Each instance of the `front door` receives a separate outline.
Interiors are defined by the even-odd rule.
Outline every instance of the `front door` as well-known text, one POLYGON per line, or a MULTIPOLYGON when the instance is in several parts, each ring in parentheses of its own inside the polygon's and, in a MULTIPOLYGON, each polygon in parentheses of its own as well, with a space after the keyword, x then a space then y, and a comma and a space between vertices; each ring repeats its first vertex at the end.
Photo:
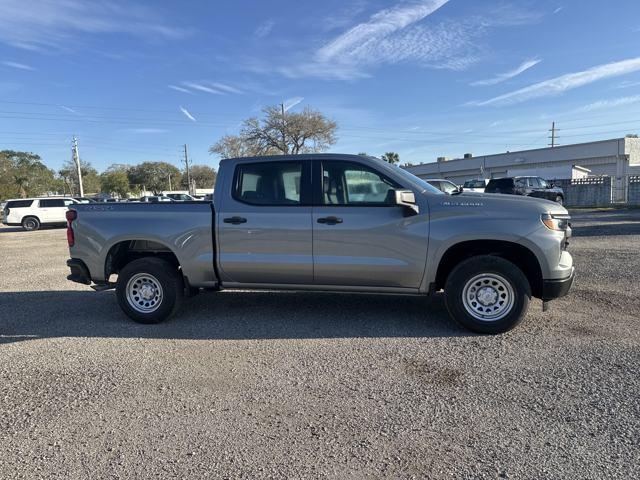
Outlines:
POLYGON ((225 196, 222 205, 215 205, 216 211, 218 252, 222 278, 229 283, 286 284, 313 284, 313 276, 310 175, 311 171, 311 161, 263 161, 238 163, 230 186, 231 196, 225 196))
POLYGON ((418 288, 424 272, 427 254, 428 222, 428 212, 412 216, 408 215, 406 208, 395 204, 395 188, 406 188, 366 165, 351 161, 316 160, 314 164, 314 185, 313 230, 314 282, 318 285, 329 285, 418 288))

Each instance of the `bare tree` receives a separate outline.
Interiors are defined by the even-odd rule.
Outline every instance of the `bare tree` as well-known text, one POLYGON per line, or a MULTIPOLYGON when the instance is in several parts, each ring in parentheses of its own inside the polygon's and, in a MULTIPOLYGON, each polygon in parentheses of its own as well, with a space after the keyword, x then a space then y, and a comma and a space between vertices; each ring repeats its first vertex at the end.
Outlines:
POLYGON ((336 122, 327 118, 323 114, 308 107, 299 113, 288 113, 280 106, 270 106, 263 110, 264 116, 262 120, 255 117, 244 120, 240 133, 236 136, 230 135, 224 136, 210 148, 210 152, 217 154, 224 158, 240 156, 312 153, 326 151, 330 146, 336 142, 335 132, 337 128, 336 122))

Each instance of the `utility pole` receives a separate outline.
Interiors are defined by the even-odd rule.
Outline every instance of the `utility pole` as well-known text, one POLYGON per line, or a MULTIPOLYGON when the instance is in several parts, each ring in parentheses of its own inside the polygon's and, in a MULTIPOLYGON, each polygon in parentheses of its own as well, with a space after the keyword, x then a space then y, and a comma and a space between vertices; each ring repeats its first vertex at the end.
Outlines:
POLYGON ((169 172, 168 176, 169 184, 169 190, 172 191, 171 175, 169 172))
POLYGON ((184 160, 186 168, 187 177, 188 189, 188 193, 192 195, 192 184, 191 180, 189 162, 188 155, 187 144, 184 144, 184 160))
POLYGON ((284 103, 281 103, 282 124, 282 134, 283 148, 283 152, 284 154, 288 154, 288 149, 286 145, 286 135, 285 131, 286 127, 285 116, 285 110, 284 103))
POLYGON ((557 141, 557 130, 555 127, 555 122, 552 122, 552 128, 548 131, 552 133, 550 137, 547 137, 551 139, 551 143, 549 145, 553 148, 557 146, 558 146, 557 141))
POLYGON ((80 197, 84 197, 84 193, 82 177, 80 160, 78 148, 78 141, 76 136, 74 134, 72 144, 72 154, 73 160, 76 166, 79 188, 79 193, 80 197))

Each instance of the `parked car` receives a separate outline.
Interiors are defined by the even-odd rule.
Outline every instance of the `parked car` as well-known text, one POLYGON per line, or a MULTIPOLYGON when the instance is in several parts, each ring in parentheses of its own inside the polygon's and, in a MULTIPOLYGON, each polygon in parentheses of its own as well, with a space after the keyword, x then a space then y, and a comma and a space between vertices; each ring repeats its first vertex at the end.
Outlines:
POLYGON ((3 211, 3 224, 11 226, 21 226, 26 230, 30 231, 39 229, 41 225, 63 225, 66 221, 65 215, 70 205, 80 204, 77 200, 67 197, 52 197, 48 198, 8 199, 3 211))
POLYGON ((542 199, 469 193, 459 198, 447 196, 407 171, 376 158, 353 155, 317 154, 221 160, 212 202, 173 203, 168 205, 121 203, 104 208, 78 204, 68 211, 69 280, 89 285, 93 283, 98 291, 115 287, 118 304, 129 317, 140 323, 157 323, 174 314, 183 298, 201 289, 272 289, 409 294, 424 295, 443 290, 447 310, 454 319, 475 332, 500 333, 516 326, 525 316, 531 296, 547 301, 567 294, 574 277, 573 261, 567 247, 571 232, 567 209, 542 199))
POLYGON ((425 181, 434 187, 443 192, 447 194, 456 194, 460 193, 464 190, 454 183, 448 180, 444 179, 425 179, 425 181))
POLYGON ((497 193, 528 196, 550 200, 562 205, 564 202, 564 192, 562 188, 554 186, 553 184, 537 176, 518 176, 514 177, 508 177, 493 179, 490 180, 485 189, 485 193, 497 193))
POLYGON ((476 192, 481 193, 485 192, 485 188, 489 181, 489 179, 471 179, 473 180, 468 180, 464 182, 463 187, 464 191, 471 192, 476 192))
POLYGON ((175 201, 171 198, 166 196, 159 195, 161 196, 145 196, 141 197, 138 201, 144 203, 154 203, 173 202, 175 201))
POLYGON ((196 201, 197 199, 192 196, 188 194, 180 193, 167 193, 163 196, 170 198, 175 201, 196 201))
POLYGON ((72 197, 79 203, 96 203, 96 201, 94 199, 86 197, 72 197))

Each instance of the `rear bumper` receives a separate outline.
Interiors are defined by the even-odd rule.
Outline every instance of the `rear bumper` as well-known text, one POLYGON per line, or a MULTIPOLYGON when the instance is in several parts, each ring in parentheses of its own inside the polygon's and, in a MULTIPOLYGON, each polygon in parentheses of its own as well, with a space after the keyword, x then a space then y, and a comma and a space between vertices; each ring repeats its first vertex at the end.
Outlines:
POLYGON ((546 280, 543 281, 543 287, 542 300, 551 300, 565 296, 569 291, 575 278, 575 268, 572 266, 570 275, 567 277, 562 279, 546 280))
POLYGON ((92 283, 91 277, 88 268, 82 260, 73 258, 68 260, 67 259, 67 264, 71 271, 70 275, 67 276, 67 279, 74 282, 89 285, 92 283))

